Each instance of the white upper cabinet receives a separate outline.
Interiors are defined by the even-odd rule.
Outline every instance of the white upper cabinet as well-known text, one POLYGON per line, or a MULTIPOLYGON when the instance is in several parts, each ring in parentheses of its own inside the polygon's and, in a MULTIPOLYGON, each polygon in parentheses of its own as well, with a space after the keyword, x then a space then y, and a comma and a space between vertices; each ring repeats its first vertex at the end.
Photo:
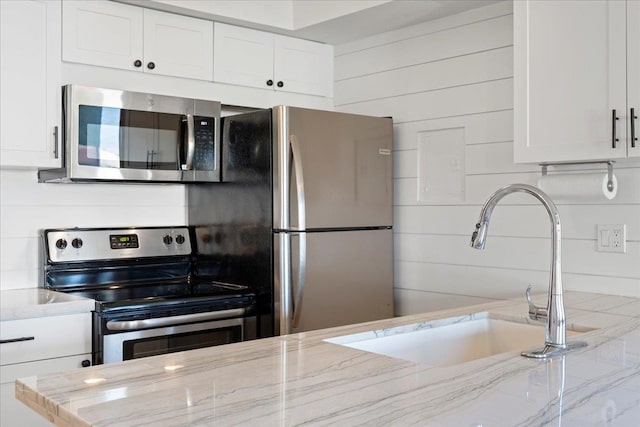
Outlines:
POLYGON ((526 0, 514 2, 514 161, 526 163, 584 161, 623 158, 633 154, 630 138, 630 110, 633 97, 637 99, 638 83, 637 58, 640 40, 637 35, 638 22, 632 32, 627 33, 627 23, 638 4, 633 1, 626 2, 617 0, 567 1, 526 0), (630 67, 635 60, 635 69, 630 67))
POLYGON ((290 37, 276 35, 274 49, 274 75, 276 82, 276 88, 287 91, 332 97, 333 93, 333 47, 330 45, 312 42, 290 37))
POLYGON ((63 60, 68 61, 124 69, 141 69, 143 58, 143 12, 142 8, 106 1, 63 1, 63 60))
POLYGON ((273 76, 274 58, 273 54, 275 34, 218 23, 214 23, 214 81, 238 85, 260 88, 270 88, 274 86, 273 76))
POLYGON ((213 22, 151 10, 144 9, 144 41, 145 71, 161 74, 212 81, 213 65, 213 22), (151 66, 152 62, 156 67, 151 66))
POLYGON ((629 117, 627 121, 628 127, 628 155, 631 157, 640 157, 640 54, 640 1, 627 1, 627 8, 627 89, 629 117))
POLYGON ((214 81, 224 83, 329 97, 333 97, 333 48, 329 45, 218 23, 214 23, 214 81))
POLYGON ((107 1, 64 1, 63 6, 63 61, 74 62, 165 75, 212 81, 213 63, 213 23, 209 21, 193 18, 107 1))
POLYGON ((61 81, 60 36, 60 1, 28 1, 0 1, 1 32, 0 37, 0 67, 0 140, 1 144, 0 163, 3 167, 60 167, 60 142, 57 136, 60 130, 61 81))

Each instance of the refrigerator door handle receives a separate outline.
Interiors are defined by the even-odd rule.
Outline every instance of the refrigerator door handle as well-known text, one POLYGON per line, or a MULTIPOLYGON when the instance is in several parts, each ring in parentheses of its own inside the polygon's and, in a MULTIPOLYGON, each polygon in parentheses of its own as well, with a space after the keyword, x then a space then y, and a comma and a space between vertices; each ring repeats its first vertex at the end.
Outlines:
POLYGON ((299 248, 298 285, 298 290, 293 305, 293 327, 298 328, 300 318, 305 284, 306 272, 306 234, 304 231, 306 227, 306 214, 304 176, 302 166, 302 162, 299 144, 295 135, 290 135, 290 144, 293 161, 293 167, 295 171, 296 185, 298 224, 298 229, 302 231, 299 235, 299 248))

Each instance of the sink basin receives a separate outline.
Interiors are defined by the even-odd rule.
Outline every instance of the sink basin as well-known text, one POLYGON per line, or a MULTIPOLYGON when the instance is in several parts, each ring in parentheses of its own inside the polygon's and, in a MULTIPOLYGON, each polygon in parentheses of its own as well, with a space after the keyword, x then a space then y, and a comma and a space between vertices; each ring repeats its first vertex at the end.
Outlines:
MULTIPOLYGON (((502 353, 519 351, 543 346, 545 339, 544 325, 533 325, 492 318, 486 313, 476 313, 476 314, 427 322, 333 338, 325 340, 332 343, 413 362, 435 366, 448 366, 483 358, 502 353)), ((574 331, 567 331, 567 336, 579 334, 574 331)))

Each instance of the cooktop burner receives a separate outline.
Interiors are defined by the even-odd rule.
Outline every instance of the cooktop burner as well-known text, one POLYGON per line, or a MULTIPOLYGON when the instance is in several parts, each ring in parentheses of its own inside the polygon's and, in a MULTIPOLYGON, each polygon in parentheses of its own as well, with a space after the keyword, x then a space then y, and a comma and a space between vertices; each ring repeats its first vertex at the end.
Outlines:
POLYGON ((116 284, 98 287, 88 287, 66 292, 80 296, 93 299, 104 305, 120 302, 124 303, 129 302, 133 304, 144 301, 149 302, 154 301, 203 297, 240 295, 252 292, 247 286, 215 282, 205 282, 189 283, 185 281, 174 281, 169 283, 137 284, 116 284))

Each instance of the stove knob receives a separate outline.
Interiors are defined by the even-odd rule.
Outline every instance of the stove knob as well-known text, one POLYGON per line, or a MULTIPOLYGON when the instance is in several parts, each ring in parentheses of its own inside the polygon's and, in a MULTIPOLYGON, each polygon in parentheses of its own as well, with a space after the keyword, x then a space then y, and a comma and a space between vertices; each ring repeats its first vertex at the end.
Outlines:
POLYGON ((72 241, 72 246, 77 249, 81 248, 83 245, 83 241, 79 238, 74 238, 72 241))
POLYGON ((163 238, 163 242, 167 245, 169 245, 173 242, 173 238, 169 235, 165 235, 163 238))
POLYGON ((60 249, 61 250, 65 249, 67 246, 67 242, 66 240, 61 238, 62 239, 58 239, 55 244, 56 248, 60 249))
POLYGON ((176 238, 176 242, 181 245, 185 242, 185 237, 182 235, 177 235, 176 238))

